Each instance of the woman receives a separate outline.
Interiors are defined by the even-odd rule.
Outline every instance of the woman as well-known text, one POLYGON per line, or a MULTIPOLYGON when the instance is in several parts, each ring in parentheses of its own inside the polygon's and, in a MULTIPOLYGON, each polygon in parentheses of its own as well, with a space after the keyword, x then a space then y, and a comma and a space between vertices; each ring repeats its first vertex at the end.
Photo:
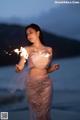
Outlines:
MULTIPOLYGON (((27 98, 28 96, 28 101, 30 110, 30 114, 31 120, 50 120, 50 110, 51 106, 52 90, 52 85, 51 80, 48 75, 48 73, 50 73, 60 68, 58 64, 51 65, 52 57, 52 48, 44 45, 42 41, 42 34, 41 30, 39 26, 35 24, 31 24, 25 28, 25 30, 27 38, 31 44, 31 45, 24 48, 26 49, 28 56, 28 71, 25 83, 27 98)), ((25 63, 25 58, 22 56, 19 62, 16 66, 16 70, 17 72, 21 71, 24 67, 25 63)))

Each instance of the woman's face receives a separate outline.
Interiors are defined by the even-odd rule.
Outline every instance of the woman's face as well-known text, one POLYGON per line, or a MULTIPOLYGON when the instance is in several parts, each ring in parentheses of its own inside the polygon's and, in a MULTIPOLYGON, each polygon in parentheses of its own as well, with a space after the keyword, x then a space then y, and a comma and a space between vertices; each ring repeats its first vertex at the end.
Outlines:
POLYGON ((34 29, 30 27, 31 28, 29 28, 26 30, 27 38, 31 43, 37 42, 35 41, 38 40, 39 38, 39 31, 37 31, 34 29))

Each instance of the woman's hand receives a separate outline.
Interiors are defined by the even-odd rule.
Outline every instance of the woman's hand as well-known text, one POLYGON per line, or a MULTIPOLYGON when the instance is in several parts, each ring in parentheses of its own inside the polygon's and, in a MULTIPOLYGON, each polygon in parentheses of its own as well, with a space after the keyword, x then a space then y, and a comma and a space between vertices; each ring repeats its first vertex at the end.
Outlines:
POLYGON ((16 72, 20 72, 22 69, 22 67, 20 65, 16 64, 16 72))
POLYGON ((58 64, 54 64, 50 66, 47 71, 48 71, 48 73, 54 72, 55 71, 59 69, 60 67, 60 65, 58 64))
POLYGON ((54 71, 58 70, 60 67, 60 65, 58 64, 53 64, 52 67, 54 71))

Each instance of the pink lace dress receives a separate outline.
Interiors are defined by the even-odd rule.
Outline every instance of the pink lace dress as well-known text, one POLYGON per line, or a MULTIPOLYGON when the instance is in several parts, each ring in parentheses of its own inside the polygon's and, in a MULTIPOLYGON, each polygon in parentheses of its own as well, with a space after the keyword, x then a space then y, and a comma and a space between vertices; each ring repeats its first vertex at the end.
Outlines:
POLYGON ((28 101, 29 109, 30 116, 30 120, 51 120, 50 115, 51 106, 52 96, 52 84, 51 80, 48 75, 49 74, 37 74, 39 75, 35 74, 35 76, 33 73, 32 77, 29 73, 29 70, 33 68, 36 68, 42 71, 44 71, 44 69, 46 69, 51 62, 52 54, 53 53, 49 53, 47 50, 47 49, 44 48, 44 49, 33 51, 30 53, 28 60, 28 68, 29 68, 26 79, 25 84, 26 89, 26 93, 28 101))

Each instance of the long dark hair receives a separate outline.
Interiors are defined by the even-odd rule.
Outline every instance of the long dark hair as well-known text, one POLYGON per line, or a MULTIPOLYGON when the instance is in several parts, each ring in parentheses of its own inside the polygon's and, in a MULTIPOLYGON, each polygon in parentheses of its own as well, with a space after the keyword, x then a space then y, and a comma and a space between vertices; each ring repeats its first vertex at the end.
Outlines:
POLYGON ((25 36, 26 34, 26 30, 29 28, 33 28, 35 30, 40 32, 40 36, 39 37, 42 44, 45 44, 43 40, 43 35, 40 27, 39 26, 39 25, 33 23, 25 27, 25 36))

